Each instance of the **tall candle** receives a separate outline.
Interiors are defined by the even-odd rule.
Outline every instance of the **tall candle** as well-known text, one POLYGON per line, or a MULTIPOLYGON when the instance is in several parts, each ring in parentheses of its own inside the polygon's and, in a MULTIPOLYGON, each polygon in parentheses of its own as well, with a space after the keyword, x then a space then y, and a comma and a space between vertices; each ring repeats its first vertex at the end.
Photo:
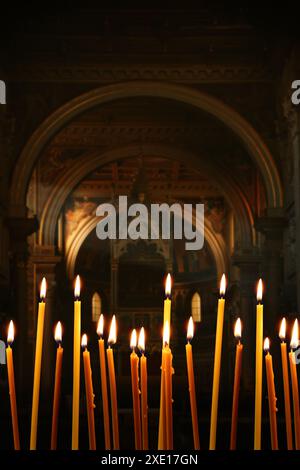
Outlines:
POLYGON ((269 351, 270 345, 269 338, 266 338, 264 342, 265 359, 267 382, 268 393, 269 411, 270 429, 271 437, 271 446, 272 450, 278 450, 277 422, 276 415, 277 410, 276 403, 277 399, 275 390, 274 377, 272 357, 269 351))
POLYGON ((193 433, 194 449, 199 451, 200 447, 200 443, 198 424, 198 418, 196 397, 194 373, 193 358, 192 346, 190 342, 194 335, 194 324, 191 316, 188 323, 187 337, 186 352, 186 356, 188 379, 189 393, 190 399, 190 403, 192 422, 193 433))
POLYGON ((287 319, 283 318, 281 324, 279 334, 281 341, 281 351, 282 371, 284 391, 285 418, 286 428, 286 432, 287 446, 288 450, 293 450, 293 441, 292 426, 291 413, 290 396, 289 379, 288 370, 287 349, 287 345, 285 341, 286 335, 286 320, 287 319))
POLYGON ((74 305, 74 326, 73 349, 73 392, 72 415, 72 450, 78 450, 79 446, 79 414, 80 392, 80 353, 81 331, 81 301, 79 300, 80 296, 80 277, 78 276, 76 277, 74 294, 75 298, 74 305))
POLYGON ((142 450, 148 450, 148 401, 147 378, 147 359, 144 353, 145 351, 145 334, 143 326, 140 331, 138 343, 138 347, 142 355, 140 359, 140 366, 141 388, 141 411, 142 433, 142 450))
POLYGON ((63 349, 61 345, 62 341, 62 329, 61 322, 58 322, 55 329, 55 333, 54 337, 57 344, 56 360, 55 375, 54 392, 53 401, 52 424, 51 439, 51 450, 56 450, 57 446, 58 421, 59 413, 61 386, 62 361, 63 359, 63 349))
POLYGON ((115 370, 114 363, 113 350, 111 346, 116 343, 116 321, 114 314, 111 323, 108 341, 107 355, 110 389, 111 407, 112 421, 113 445, 114 450, 119 450, 119 430, 118 415, 117 396, 116 383, 115 370))
POLYGON ((90 354, 87 348, 87 335, 83 333, 81 344, 83 351, 83 359, 85 382, 86 399, 87 411, 88 422, 89 440, 89 450, 96 450, 95 422, 94 419, 94 407, 95 409, 94 400, 94 396, 92 378, 92 373, 90 359, 90 354))
POLYGON ((256 319, 256 358, 255 381, 255 411, 254 434, 254 450, 261 450, 261 424, 262 402, 262 375, 263 353, 263 305, 261 304, 263 288, 262 280, 259 278, 257 289, 257 296, 256 319))
POLYGON ((224 297, 226 288, 226 281, 225 274, 223 274, 220 284, 220 297, 218 301, 217 322, 216 330, 215 349, 214 361, 213 384, 212 397, 211 412, 210 431, 209 450, 215 450, 216 446, 217 421, 218 411, 219 389, 221 361, 222 345, 223 329, 224 315, 225 301, 224 297))
MULTIPOLYGON (((164 390, 165 385, 164 381, 163 364, 163 358, 162 356, 161 375, 160 402, 159 426, 158 439, 158 449, 165 449, 166 442, 164 442, 165 438, 165 417, 163 414, 163 410, 165 410, 164 402, 165 400, 165 388, 164 390)), ((164 313, 163 318, 163 324, 164 326, 167 320, 170 326, 171 318, 171 297, 172 279, 170 274, 168 273, 166 280, 165 287, 164 313)))
POLYGON ((14 448, 16 450, 20 450, 19 428, 18 423, 18 419, 16 397, 15 384, 14 371, 13 352, 11 346, 14 340, 14 326, 12 321, 10 321, 8 332, 7 340, 6 357, 7 361, 8 381, 9 387, 10 403, 12 423, 13 432, 14 448))
POLYGON ((132 352, 130 355, 131 379, 133 408, 134 424, 135 448, 137 450, 141 450, 142 446, 141 431, 141 421, 140 408, 139 385, 139 359, 135 351, 137 344, 137 334, 135 329, 133 329, 131 337, 130 345, 132 352))
POLYGON ((159 424, 158 446, 158 450, 164 450, 167 448, 166 435, 166 404, 165 381, 165 364, 164 347, 162 351, 161 375, 160 400, 159 424))
POLYGON ((167 450, 173 450, 173 415, 172 384, 172 373, 173 375, 172 366, 172 355, 171 350, 169 346, 170 340, 170 326, 167 320, 164 327, 164 345, 163 352, 164 360, 165 388, 165 405, 166 427, 166 438, 167 450))
POLYGON ((37 436, 38 413, 39 405, 40 382, 41 370, 42 353, 43 343, 44 323, 45 309, 46 285, 46 281, 44 277, 42 280, 40 292, 40 301, 38 307, 37 331, 36 336, 36 346, 35 355, 34 376, 33 391, 32 402, 31 427, 30 438, 30 450, 36 450, 37 436))
POLYGON ((102 400, 103 412, 104 425, 105 447, 106 451, 111 449, 110 428, 109 412, 108 403, 107 379, 106 372, 106 366, 105 351, 103 335, 104 325, 104 319, 103 314, 101 314, 99 320, 97 328, 97 332, 100 338, 98 342, 99 348, 100 369, 101 383, 102 400))
POLYGON ((299 399, 299 393, 297 373, 296 363, 296 359, 294 350, 298 348, 299 344, 299 333, 298 320, 296 319, 293 326, 292 335, 290 346, 291 346, 291 350, 289 354, 289 360, 291 376, 292 388, 293 404, 294 420, 295 442, 295 449, 300 451, 300 422, 299 399))
POLYGON ((230 443, 230 450, 235 450, 236 448, 237 422, 238 420, 239 393, 240 389, 240 383, 242 364, 242 358, 243 346, 240 341, 241 337, 241 330, 242 330, 240 317, 238 318, 235 325, 234 334, 235 337, 238 341, 236 348, 235 364, 234 381, 233 397, 232 408, 231 428, 230 443))

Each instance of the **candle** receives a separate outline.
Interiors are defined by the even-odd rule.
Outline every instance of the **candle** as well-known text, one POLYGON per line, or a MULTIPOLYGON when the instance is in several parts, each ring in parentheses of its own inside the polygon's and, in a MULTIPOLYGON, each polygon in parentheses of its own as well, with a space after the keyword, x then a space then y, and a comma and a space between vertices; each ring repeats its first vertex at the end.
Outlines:
POLYGON ((86 396, 87 414, 88 420, 89 442, 89 450, 96 450, 95 424, 94 419, 94 409, 95 407, 94 402, 94 398, 92 378, 92 373, 90 359, 90 354, 87 348, 87 335, 83 333, 81 344, 83 351, 83 362, 84 366, 85 386, 86 396))
POLYGON ((166 450, 173 450, 173 414, 172 407, 173 403, 172 396, 172 355, 171 350, 169 346, 170 338, 170 326, 167 320, 164 327, 163 341, 164 345, 163 352, 164 359, 163 362, 164 366, 165 384, 165 410, 166 422, 165 420, 166 428, 166 450))
POLYGON ((100 371, 101 379, 102 404, 103 408, 104 429, 105 441, 105 450, 111 450, 110 427, 109 415, 108 400, 107 382, 106 369, 106 364, 104 342, 103 335, 104 323, 104 319, 103 314, 101 314, 99 320, 97 328, 97 332, 100 338, 98 342, 99 346, 100 371))
POLYGON ((138 343, 138 347, 141 353, 140 364, 141 389, 141 410, 142 432, 142 450, 148 450, 148 402, 147 379, 147 359, 144 353, 145 351, 145 334, 143 326, 140 331, 138 343))
POLYGON ((40 380, 41 372, 41 366, 42 354, 43 342, 44 324, 45 308, 46 286, 46 281, 44 277, 42 280, 40 292, 40 301, 38 307, 37 331, 36 338, 35 362, 34 369, 34 381, 33 385, 32 408, 31 422, 30 445, 30 450, 36 450, 37 436, 38 413, 39 405, 40 380))
POLYGON ((281 341, 281 353, 282 369, 284 392, 285 412, 286 432, 287 446, 288 450, 292 450, 293 448, 292 422, 291 417, 290 394, 289 383, 288 369, 287 352, 287 346, 285 341, 286 335, 286 320, 287 319, 283 318, 281 324, 279 334, 281 341))
POLYGON ((80 390, 80 353, 81 331, 81 301, 79 300, 80 294, 80 277, 77 275, 75 283, 74 295, 75 299, 74 304, 74 326, 73 349, 73 391, 72 414, 72 450, 78 450, 79 446, 79 412, 80 390))
POLYGON ((224 297, 226 288, 226 281, 225 274, 223 274, 220 284, 220 297, 218 302, 217 321, 216 331, 215 350, 214 361, 213 384, 211 412, 210 432, 209 449, 214 451, 216 447, 217 417, 218 413, 219 388, 220 376, 222 344, 224 313, 225 301, 224 297))
POLYGON ((57 439, 58 421, 60 400, 61 388, 61 377, 62 367, 63 353, 63 349, 61 345, 62 339, 62 329, 61 322, 58 322, 55 329, 55 333, 54 337, 57 344, 56 360, 55 375, 54 392, 53 403, 52 422, 51 443, 51 450, 56 450, 57 446, 57 439))
POLYGON ((194 324, 191 316, 188 323, 187 336, 186 353, 186 357, 188 377, 188 383, 189 389, 190 403, 192 422, 193 433, 194 449, 199 451, 200 447, 199 433, 198 426, 198 419, 196 399, 195 385, 194 372, 193 359, 192 346, 190 342, 194 335, 194 324))
POLYGON ((111 404, 112 424, 113 442, 113 446, 114 450, 119 450, 119 428, 118 419, 117 396, 116 383, 114 361, 112 345, 116 343, 116 321, 114 314, 111 323, 108 341, 107 355, 110 389, 111 404))
POLYGON ((296 361, 295 354, 294 350, 298 348, 299 344, 299 333, 298 320, 296 319, 293 326, 292 335, 290 346, 291 346, 291 350, 289 354, 289 360, 291 376, 292 388, 293 404, 294 420, 295 442, 295 446, 296 450, 300 450, 300 422, 299 399, 299 394, 297 374, 296 361))
POLYGON ((239 393, 240 389, 240 383, 242 363, 242 358, 243 346, 240 341, 241 337, 241 333, 242 327, 240 318, 238 318, 235 324, 234 335, 238 341, 236 347, 235 367, 234 380, 233 398, 232 409, 231 430, 230 443, 230 450, 235 450, 236 448, 237 422, 238 420, 239 393))
POLYGON ((7 343, 8 345, 6 349, 7 367, 8 377, 9 391, 10 399, 11 415, 13 432, 14 448, 16 450, 20 450, 19 428, 18 423, 17 406, 16 399, 15 384, 14 371, 13 352, 11 346, 14 340, 14 326, 11 320, 8 329, 7 343))
POLYGON ((135 450, 141 450, 142 446, 141 433, 141 418, 140 413, 139 380, 139 359, 135 351, 137 344, 137 334, 135 329, 133 329, 131 337, 130 346, 132 352, 130 355, 131 379, 132 391, 133 408, 134 424, 135 446, 135 450))
POLYGON ((257 296, 256 319, 256 359, 255 382, 255 412, 254 435, 254 450, 261 450, 261 423, 262 401, 262 374, 263 352, 263 305, 261 304, 263 288, 262 280, 259 278, 257 289, 257 296))
MULTIPOLYGON (((162 356, 161 375, 160 403, 159 425, 158 440, 158 449, 161 450, 166 448, 165 435, 165 415, 163 415, 163 410, 165 410, 165 403, 164 405, 165 397, 165 389, 163 361, 163 357, 162 356)), ((168 274, 166 279, 165 288, 164 313, 163 324, 164 326, 167 320, 170 326, 171 319, 171 295, 172 279, 170 274, 168 274)))
POLYGON ((165 364, 164 362, 165 358, 164 353, 164 349, 163 347, 162 353, 161 376, 160 400, 159 426, 158 445, 158 450, 164 450, 167 448, 166 435, 166 407, 165 380, 165 364))
POLYGON ((277 422, 276 415, 277 410, 276 405, 276 401, 277 401, 275 389, 274 378, 273 366, 272 357, 269 351, 270 345, 269 338, 266 338, 264 342, 265 359, 267 382, 269 410, 270 430, 271 434, 271 444, 272 450, 278 450, 277 422))

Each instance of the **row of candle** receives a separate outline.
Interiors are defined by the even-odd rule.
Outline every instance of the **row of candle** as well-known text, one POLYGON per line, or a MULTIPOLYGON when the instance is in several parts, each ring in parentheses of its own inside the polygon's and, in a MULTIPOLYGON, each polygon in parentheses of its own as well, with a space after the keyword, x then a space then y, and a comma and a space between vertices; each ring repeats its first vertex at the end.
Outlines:
MULTIPOLYGON (((78 449, 80 365, 80 342, 83 349, 83 355, 90 449, 96 448, 94 416, 94 398, 90 360, 86 335, 81 336, 80 279, 78 275, 75 284, 74 323, 73 397, 72 420, 72 449, 78 449)), ((166 284, 166 298, 164 304, 164 320, 161 377, 161 390, 158 443, 158 449, 173 449, 172 376, 174 372, 172 365, 172 355, 170 346, 171 294, 171 276, 168 274, 166 284)), ((145 344, 145 333, 142 327, 139 337, 138 347, 142 354, 140 359, 136 353, 137 341, 137 332, 133 329, 130 346, 132 350, 130 358, 135 438, 135 449, 148 449, 147 375, 147 360, 144 354, 145 344), (141 382, 141 394, 139 388, 141 382)), ((108 346, 105 353, 103 334, 104 319, 101 314, 98 324, 100 369, 105 441, 106 450, 111 448, 106 366, 107 360, 110 391, 113 449, 119 449, 119 435, 116 382, 112 346, 116 341, 116 319, 113 315, 108 340, 108 346)), ((209 449, 214 449, 216 444, 219 387, 225 299, 226 280, 223 274, 220 285, 220 296, 218 303, 214 366, 209 449)), ((46 289, 46 281, 42 280, 38 313, 31 424, 30 449, 36 449, 39 395, 46 289)), ((259 279, 257 293, 256 378, 254 448, 260 448, 261 402, 263 343, 262 332, 263 308, 261 303, 263 282, 259 279)), ((188 324, 186 352, 189 389, 194 445, 195 449, 200 449, 192 349, 190 342, 193 336, 194 322, 191 317, 188 324)), ((241 342, 241 322, 238 318, 235 328, 235 335, 238 340, 236 351, 235 371, 233 397, 230 448, 236 448, 236 439, 239 393, 243 346, 241 342)), ((300 449, 300 423, 298 385, 295 355, 294 351, 298 346, 298 323, 296 319, 293 329, 289 359, 292 383, 295 439, 295 448, 300 449)), ((269 410, 272 448, 278 449, 276 415, 276 401, 272 358, 269 351, 269 342, 268 337, 264 342, 267 381, 269 401, 269 410)), ((283 318, 280 330, 282 365, 284 390, 286 428, 288 449, 293 448, 287 354, 285 339, 286 322, 283 318)), ((59 321, 55 331, 55 338, 58 344, 56 362, 51 443, 51 448, 56 449, 58 416, 63 350, 61 343, 61 325, 59 321)), ((12 352, 13 325, 11 321, 8 336, 7 361, 15 449, 20 448, 14 380, 12 352)))

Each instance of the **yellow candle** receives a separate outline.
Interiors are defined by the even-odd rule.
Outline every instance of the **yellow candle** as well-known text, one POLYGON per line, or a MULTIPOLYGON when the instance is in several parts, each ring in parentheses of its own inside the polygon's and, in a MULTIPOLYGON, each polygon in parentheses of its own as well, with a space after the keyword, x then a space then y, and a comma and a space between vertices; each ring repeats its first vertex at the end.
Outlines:
POLYGON ((142 432, 142 450, 148 450, 148 402, 147 379, 147 359, 144 354, 145 350, 145 334, 143 326, 140 331, 138 343, 138 347, 142 354, 140 361, 140 366, 141 388, 141 410, 142 432))
POLYGON ((104 323, 104 319, 103 314, 101 314, 99 320, 97 328, 97 332, 100 338, 98 342, 99 346, 100 372, 101 378, 102 405, 103 407, 104 431, 105 441, 105 450, 111 450, 110 427, 108 402, 107 382, 106 367, 105 350, 103 336, 104 323))
POLYGON ((236 346, 236 355, 235 364, 234 383, 233 398, 232 409, 231 429, 230 444, 230 450, 236 450, 236 440, 237 428, 238 414, 239 398, 240 382, 242 362, 242 358, 243 346, 240 341, 241 335, 241 321, 239 317, 236 322, 235 327, 234 336, 238 339, 238 343, 236 346))
POLYGON ((295 449, 300 451, 300 421, 299 398, 299 393, 297 373, 295 353, 294 354, 294 349, 297 349, 299 345, 299 333, 298 320, 296 319, 293 326, 292 336, 290 346, 291 346, 291 350, 289 354, 289 359, 291 376, 292 388, 293 403, 294 419, 295 443, 295 449))
POLYGON ((173 408, 172 391, 172 355, 170 347, 169 348, 170 329, 168 321, 166 321, 164 329, 164 346, 163 350, 164 360, 165 387, 165 400, 166 432, 166 438, 167 450, 173 450, 173 413, 172 406, 173 408))
POLYGON ((43 341, 44 325, 45 307, 46 285, 46 281, 44 277, 41 284, 40 295, 40 300, 38 308, 37 330, 36 339, 35 361, 34 372, 33 394, 32 399, 31 431, 30 436, 30 450, 36 450, 37 436, 38 413, 39 405, 40 380, 41 372, 41 365, 42 355, 43 341))
POLYGON ((272 357, 269 351, 270 346, 269 339, 270 338, 266 338, 264 344, 264 349, 266 353, 265 358, 266 371, 267 381, 268 394, 269 410, 270 430, 271 436, 271 446, 272 450, 278 450, 277 422, 276 415, 277 410, 276 403, 277 399, 276 396, 274 380, 273 366, 272 357))
POLYGON ((6 349, 7 367, 9 388, 10 402, 12 423, 14 444, 14 450, 20 450, 19 428, 18 423, 17 407, 16 398, 15 385, 14 370, 13 353, 11 345, 14 340, 14 326, 12 321, 10 321, 7 340, 8 345, 6 349))
POLYGON ((194 325, 192 317, 190 317, 188 325, 187 336, 188 342, 186 345, 186 360, 187 364, 188 380, 190 400, 190 404, 192 420, 193 435, 194 447, 195 451, 200 449, 199 431, 198 426, 198 418, 196 398, 195 385, 194 372, 193 359, 192 346, 190 343, 194 335, 194 325))
POLYGON ((292 425, 291 414, 290 397, 289 380, 288 371, 287 350, 287 346, 285 341, 286 333, 286 320, 287 319, 283 318, 281 324, 279 334, 281 341, 281 352, 282 370, 284 391, 285 411, 286 433, 287 442, 287 446, 288 450, 293 450, 293 444, 292 425))
POLYGON ((254 434, 254 450, 261 450, 261 423, 262 401, 262 374, 263 352, 263 305, 261 304, 263 287, 262 281, 263 280, 259 279, 257 290, 257 299, 258 303, 256 309, 256 359, 255 382, 255 411, 254 434))
POLYGON ((130 346, 132 350, 130 357, 131 375, 132 394, 133 406, 134 424, 135 446, 135 450, 141 450, 142 446, 141 433, 141 421, 140 408, 139 385, 139 373, 138 375, 139 367, 139 359, 135 351, 137 343, 137 334, 135 329, 133 329, 131 337, 130 346))
POLYGON ((95 424, 94 419, 94 409, 95 407, 94 402, 94 398, 92 378, 92 373, 90 361, 90 354, 87 348, 87 336, 85 333, 82 337, 81 345, 83 349, 83 360, 84 368, 85 384, 86 396, 87 414, 88 420, 89 442, 89 450, 96 450, 95 424))
MULTIPOLYGON (((162 356, 161 377, 160 402, 159 426, 158 439, 158 449, 161 450, 166 448, 166 443, 164 442, 165 438, 165 417, 163 414, 163 410, 165 410, 164 402, 165 400, 165 388, 163 366, 163 358, 162 356)), ((169 325, 171 321, 171 293, 172 281, 171 276, 172 275, 168 274, 166 279, 165 290, 164 311, 163 325, 165 325, 167 320, 169 325)))
POLYGON ((113 353, 111 346, 116 343, 116 325, 115 314, 112 319, 108 341, 109 346, 107 349, 107 357, 109 377, 110 389, 111 406, 112 422, 113 444, 114 450, 119 450, 119 433, 118 414, 117 397, 116 382, 114 362, 113 353))
POLYGON ((79 300, 80 294, 80 277, 77 275, 75 283, 75 289, 74 294, 75 298, 74 305, 74 326, 73 349, 73 392, 72 415, 72 450, 78 450, 79 446, 79 413, 80 391, 80 353, 81 331, 81 301, 79 300))
POLYGON ((213 383, 212 399, 211 410, 210 433, 209 450, 215 450, 216 446, 217 419, 218 413, 219 386, 220 378, 221 359, 223 330, 224 314, 225 301, 224 297, 226 288, 226 279, 224 274, 222 275, 220 286, 220 297, 218 302, 217 321, 216 333, 214 362, 213 383))
POLYGON ((55 340, 58 346, 57 349, 56 358, 55 377, 54 390, 53 405, 52 420, 51 443, 51 450, 56 450, 57 446, 58 419, 59 413, 60 398, 61 388, 61 377, 62 367, 63 353, 63 349, 61 345, 62 339, 62 331, 61 322, 58 322, 55 331, 55 340))

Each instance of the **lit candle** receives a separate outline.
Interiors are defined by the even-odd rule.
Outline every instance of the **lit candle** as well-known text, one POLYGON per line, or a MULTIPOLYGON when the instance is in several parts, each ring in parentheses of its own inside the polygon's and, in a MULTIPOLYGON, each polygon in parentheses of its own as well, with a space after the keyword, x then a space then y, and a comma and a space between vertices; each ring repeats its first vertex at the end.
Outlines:
POLYGON ((147 359, 145 355, 145 332, 143 326, 140 331, 138 342, 138 347, 141 353, 140 364, 141 389, 141 409, 142 431, 142 450, 148 450, 148 402, 147 379, 147 359))
POLYGON ((56 450, 57 446, 57 439, 58 421, 60 400, 61 388, 61 379, 62 367, 63 353, 63 349, 61 345, 62 341, 62 329, 61 322, 58 322, 56 326, 55 331, 54 337, 57 344, 56 360, 55 375, 54 392, 53 403, 52 422, 51 443, 51 450, 56 450))
MULTIPOLYGON (((162 450, 166 448, 165 435, 166 437, 165 430, 165 415, 163 415, 163 410, 165 410, 165 391, 164 387, 165 387, 163 367, 163 358, 162 356, 161 375, 160 403, 159 425, 158 440, 158 449, 162 450)), ((164 313, 163 326, 168 320, 169 326, 171 319, 171 295, 172 279, 170 274, 168 274, 166 279, 165 288, 164 313)))
POLYGON ((94 409, 95 407, 94 402, 94 398, 92 378, 92 373, 90 359, 90 354, 87 348, 87 335, 83 333, 81 344, 83 351, 83 362, 84 366, 85 386, 86 396, 87 414, 88 420, 89 442, 89 450, 96 450, 95 424, 94 419, 94 409))
POLYGON ((240 388, 240 383, 242 363, 242 358, 243 346, 241 343, 241 333, 242 329, 241 322, 240 318, 238 318, 235 324, 234 335, 237 340, 236 351, 235 363, 234 384, 233 395, 232 412, 231 427, 230 446, 230 450, 235 450, 236 448, 237 422, 238 420, 239 394, 240 388))
POLYGON ((284 390, 285 412, 286 430, 287 446, 288 450, 293 450, 292 422, 291 417, 290 395, 289 382, 288 368, 287 351, 287 347, 285 339, 286 337, 286 320, 284 317, 281 322, 280 330, 279 332, 279 336, 281 340, 281 354, 282 366, 283 382, 284 390))
POLYGON ((264 342, 265 359, 267 382, 268 393, 269 411, 270 429, 271 435, 271 444, 272 450, 278 450, 277 422, 276 415, 277 410, 276 403, 277 399, 275 390, 274 377, 272 357, 269 351, 270 347, 270 343, 269 338, 266 338, 264 342))
POLYGON ((80 353, 81 331, 81 301, 79 300, 80 296, 80 277, 77 275, 75 283, 74 295, 75 299, 74 304, 74 326, 73 349, 73 392, 72 415, 72 450, 78 450, 79 446, 79 413, 80 391, 80 353))
POLYGON ((194 374, 193 357, 192 346, 190 342, 193 338, 194 334, 194 324, 191 316, 188 323, 187 336, 186 353, 186 357, 188 377, 188 383, 189 389, 190 403, 192 422, 193 433, 194 449, 199 451, 200 447, 199 433, 198 424, 198 417, 196 400, 195 383, 194 374))
POLYGON ((163 358, 165 381, 165 397, 166 435, 166 450, 173 450, 173 412, 172 408, 173 404, 172 395, 172 376, 173 372, 172 365, 172 355, 171 350, 169 346, 170 342, 170 326, 167 320, 164 326, 163 341, 164 346, 163 351, 164 360, 163 358))
POLYGON ((118 417, 117 396, 116 383, 115 370, 114 363, 113 350, 111 346, 116 343, 116 321, 114 314, 111 323, 108 341, 107 355, 110 389, 111 407, 112 421, 113 445, 114 450, 119 450, 119 430, 118 417))
POLYGON ((292 388, 293 402, 294 420, 295 442, 295 446, 296 450, 300 450, 300 422, 299 399, 299 392, 297 375, 296 360, 295 354, 294 350, 298 348, 299 344, 299 333, 298 320, 296 319, 293 326, 291 342, 290 344, 291 350, 289 354, 289 360, 291 376, 292 388))
POLYGON ((100 338, 98 342, 99 346, 100 371, 101 379, 102 402, 103 410, 104 425, 105 445, 105 450, 110 450, 111 446, 110 433, 110 426, 109 415, 108 400, 107 381, 106 370, 106 366, 105 351, 103 335, 104 325, 104 319, 103 314, 101 314, 99 320, 97 328, 97 333, 100 338))
POLYGON ((134 423, 135 447, 136 450, 141 450, 142 446, 141 442, 141 423, 140 408, 139 385, 139 359, 135 351, 137 344, 137 334, 135 329, 133 329, 130 342, 130 347, 132 351, 130 355, 131 378, 132 392, 133 409, 134 423))
POLYGON ((261 303, 262 299, 263 287, 262 281, 263 280, 259 279, 257 287, 257 296, 256 319, 256 359, 255 382, 255 411, 254 434, 254 450, 261 450, 261 423, 262 401, 262 375, 263 353, 263 306, 261 303))
POLYGON ((11 346, 14 340, 14 326, 11 320, 8 329, 7 344, 6 353, 8 378, 9 388, 10 402, 12 423, 14 444, 14 450, 20 450, 19 428, 18 423, 17 405, 16 400, 15 384, 14 371, 13 352, 11 346))
POLYGON ((36 450, 37 436, 38 413, 39 405, 40 380, 41 372, 41 366, 42 354, 43 342, 44 324, 45 308, 46 286, 46 281, 44 277, 42 280, 40 292, 40 301, 38 307, 37 331, 36 338, 35 362, 34 369, 34 381, 33 385, 32 408, 31 422, 30 445, 30 450, 36 450))
POLYGON ((224 297, 226 288, 226 281, 225 274, 223 274, 221 279, 220 286, 220 297, 218 301, 217 322, 216 330, 215 349, 214 361, 213 384, 212 399, 211 412, 210 433, 209 450, 215 450, 216 446, 217 419, 218 413, 219 386, 220 380, 221 355, 222 351, 223 324, 224 320, 224 313, 225 301, 224 297))

